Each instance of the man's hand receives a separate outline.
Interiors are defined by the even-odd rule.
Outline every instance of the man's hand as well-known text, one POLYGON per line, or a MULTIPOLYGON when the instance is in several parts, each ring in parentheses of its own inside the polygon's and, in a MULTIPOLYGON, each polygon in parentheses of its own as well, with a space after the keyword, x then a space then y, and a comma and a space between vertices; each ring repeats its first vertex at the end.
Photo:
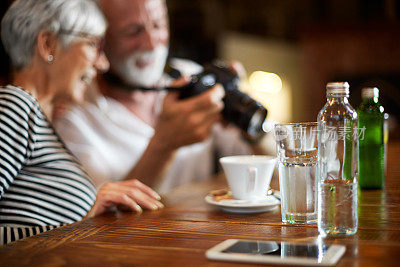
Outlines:
POLYGON ((109 208, 113 206, 117 206, 121 205, 126 206, 132 210, 138 212, 142 212, 142 207, 147 209, 156 210, 165 206, 159 201, 161 199, 159 195, 149 187, 135 179, 119 182, 112 182, 104 184, 99 190, 97 194, 97 198, 92 208, 86 217, 93 217, 103 213, 109 208))
POLYGON ((246 70, 241 62, 237 61, 230 61, 229 65, 232 70, 238 75, 240 79, 247 79, 247 75, 246 70))
POLYGON ((183 100, 178 100, 178 93, 169 93, 165 98, 162 112, 155 127, 155 134, 152 141, 157 143, 159 147, 168 150, 174 150, 182 146, 188 145, 205 140, 210 134, 211 128, 215 122, 220 119, 220 113, 223 107, 222 99, 224 96, 224 90, 221 85, 215 85, 213 88, 199 95, 183 100))
MULTIPOLYGON (((142 156, 134 167, 125 178, 128 179, 132 177, 138 177, 147 184, 153 186, 158 179, 177 149, 183 146, 205 140, 210 134, 212 125, 220 119, 220 113, 223 107, 222 99, 224 96, 224 91, 221 85, 217 85, 202 94, 183 100, 178 99, 179 95, 175 92, 169 93, 164 100, 162 113, 158 117, 154 130, 155 132, 142 156)), ((181 86, 187 82, 184 78, 176 81, 175 86, 181 86)))

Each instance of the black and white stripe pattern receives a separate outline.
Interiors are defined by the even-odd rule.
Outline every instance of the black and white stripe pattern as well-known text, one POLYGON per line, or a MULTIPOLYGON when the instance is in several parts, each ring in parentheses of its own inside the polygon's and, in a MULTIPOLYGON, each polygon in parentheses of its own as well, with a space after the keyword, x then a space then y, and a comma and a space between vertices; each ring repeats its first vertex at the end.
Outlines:
POLYGON ((2 245, 21 239, 45 232, 53 229, 63 225, 56 226, 50 225, 48 226, 24 227, 0 227, 0 235, 1 239, 0 241, 0 245, 2 245))
POLYGON ((96 192, 87 175, 73 156, 69 153, 40 109, 36 100, 22 89, 11 86, 0 88, 0 244, 5 243, 42 232, 64 224, 75 222, 84 217, 94 203, 96 192))

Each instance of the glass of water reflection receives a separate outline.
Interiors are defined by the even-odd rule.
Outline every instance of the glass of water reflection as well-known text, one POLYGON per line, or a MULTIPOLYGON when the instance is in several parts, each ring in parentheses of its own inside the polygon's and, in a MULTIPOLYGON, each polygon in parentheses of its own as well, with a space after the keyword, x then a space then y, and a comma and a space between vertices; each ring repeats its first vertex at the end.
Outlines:
POLYGON ((281 199, 281 205, 282 221, 286 223, 316 223, 317 219, 317 168, 318 146, 317 133, 318 129, 317 122, 311 122, 307 123, 299 123, 275 124, 275 138, 277 145, 277 151, 279 166, 279 179, 281 199))

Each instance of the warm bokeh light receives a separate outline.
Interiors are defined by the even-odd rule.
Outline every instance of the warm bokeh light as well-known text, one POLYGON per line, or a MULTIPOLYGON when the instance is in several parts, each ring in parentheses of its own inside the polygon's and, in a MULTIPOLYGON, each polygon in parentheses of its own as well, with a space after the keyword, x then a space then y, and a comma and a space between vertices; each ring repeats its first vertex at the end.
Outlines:
POLYGON ((282 87, 282 81, 280 77, 276 74, 262 71, 255 71, 250 75, 249 80, 251 87, 255 90, 268 93, 275 94, 281 91, 282 87))

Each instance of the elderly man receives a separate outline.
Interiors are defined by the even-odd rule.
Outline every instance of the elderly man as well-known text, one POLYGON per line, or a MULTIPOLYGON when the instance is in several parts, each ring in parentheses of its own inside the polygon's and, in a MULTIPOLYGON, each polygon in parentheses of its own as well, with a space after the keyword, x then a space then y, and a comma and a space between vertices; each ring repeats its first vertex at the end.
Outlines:
MULTIPOLYGON (((110 62, 110 71, 98 78, 98 93, 83 105, 69 107, 63 115, 57 120, 55 125, 70 150, 78 157, 98 186, 107 181, 137 178, 163 193, 180 184, 201 180, 210 176, 215 168, 215 152, 220 155, 243 154, 251 153, 251 148, 241 137, 239 130, 225 128, 216 123, 220 118, 220 112, 223 107, 222 98, 224 94, 223 88, 218 85, 200 95, 184 100, 179 100, 177 94, 157 91, 142 91, 139 87, 151 87, 159 85, 164 69, 168 52, 169 31, 165 0, 99 0, 98 2, 109 23, 107 31, 104 50, 110 62)), ((194 65, 185 63, 182 73, 189 73, 194 65)), ((184 80, 173 82, 178 85, 184 80)))

